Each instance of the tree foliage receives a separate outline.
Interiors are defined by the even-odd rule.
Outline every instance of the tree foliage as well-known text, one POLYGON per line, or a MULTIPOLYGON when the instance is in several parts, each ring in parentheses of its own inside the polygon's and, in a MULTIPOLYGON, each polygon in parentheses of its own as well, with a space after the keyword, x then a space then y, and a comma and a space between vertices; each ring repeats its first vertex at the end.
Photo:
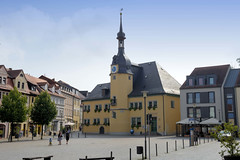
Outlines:
POLYGON ((229 123, 224 123, 224 126, 222 126, 220 125, 215 127, 214 132, 211 133, 211 134, 216 140, 220 141, 222 150, 219 153, 222 157, 225 156, 225 152, 227 152, 228 155, 233 156, 240 156, 240 148, 239 144, 240 144, 237 140, 236 142, 236 136, 240 135, 239 134, 238 131, 238 127, 233 125, 229 123), (222 131, 224 135, 229 134, 232 136, 222 136, 220 132, 222 131))
POLYGON ((42 125, 42 129, 41 138, 42 140, 43 130, 43 125, 48 125, 55 117, 57 113, 56 107, 54 102, 52 102, 49 94, 45 91, 46 92, 43 92, 37 97, 36 98, 33 106, 31 112, 31 119, 34 123, 42 125))
POLYGON ((0 108, 0 120, 3 122, 7 122, 11 123, 11 132, 10 137, 12 142, 13 127, 13 123, 15 122, 19 123, 20 122, 24 122, 27 118, 27 116, 28 110, 26 106, 27 100, 26 96, 22 96, 22 94, 18 91, 16 87, 14 87, 14 89, 10 91, 11 92, 7 95, 4 95, 2 100, 2 104, 0 108))

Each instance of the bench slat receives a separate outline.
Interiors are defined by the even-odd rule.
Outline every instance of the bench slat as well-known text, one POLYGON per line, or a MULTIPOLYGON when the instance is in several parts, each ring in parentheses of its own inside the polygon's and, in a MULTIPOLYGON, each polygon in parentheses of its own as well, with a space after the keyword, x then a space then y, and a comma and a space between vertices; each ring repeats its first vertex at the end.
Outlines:
MULTIPOLYGON (((99 158, 87 158, 87 160, 114 160, 114 157, 101 157, 99 158)), ((78 160, 86 160, 86 158, 81 158, 78 160)))
POLYGON ((45 157, 35 157, 27 158, 23 158, 23 160, 31 160, 38 159, 51 160, 51 158, 54 156, 49 156, 45 157))

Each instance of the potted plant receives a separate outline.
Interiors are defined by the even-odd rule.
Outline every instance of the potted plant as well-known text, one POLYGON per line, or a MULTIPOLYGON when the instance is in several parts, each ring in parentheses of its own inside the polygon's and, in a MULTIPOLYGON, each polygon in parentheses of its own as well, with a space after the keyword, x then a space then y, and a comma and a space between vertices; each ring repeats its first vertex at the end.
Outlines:
POLYGON ((129 107, 130 112, 133 108, 134 107, 129 107))
POLYGON ((132 130, 136 125, 134 124, 132 124, 131 126, 132 130))
POLYGON ((221 146, 222 150, 218 153, 226 160, 236 160, 240 159, 240 149, 239 142, 236 141, 236 136, 239 135, 238 131, 238 127, 233 125, 229 123, 225 123, 224 126, 220 125, 215 127, 214 131, 211 134, 213 137, 221 143, 221 146), (227 153, 226 155, 224 154, 227 153))
POLYGON ((151 110, 152 106, 148 106, 148 109, 151 110))

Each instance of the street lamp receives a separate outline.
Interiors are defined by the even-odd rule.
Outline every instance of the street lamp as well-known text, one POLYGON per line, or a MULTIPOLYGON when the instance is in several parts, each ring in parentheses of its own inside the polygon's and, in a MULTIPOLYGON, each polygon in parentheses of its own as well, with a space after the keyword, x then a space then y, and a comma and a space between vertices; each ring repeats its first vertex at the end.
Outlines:
POLYGON ((196 137, 196 130, 195 132, 196 128, 196 105, 194 102, 193 107, 194 116, 193 114, 194 120, 194 133, 193 131, 194 137, 193 135, 194 139, 193 142, 194 140, 193 146, 195 144, 196 146, 196 141, 195 143, 196 137))
POLYGON ((61 120, 60 125, 60 130, 62 130, 62 125, 63 121, 62 123, 63 111, 61 109, 60 111, 61 120))
POLYGON ((145 144, 144 142, 145 146, 145 155, 144 159, 147 159, 147 148, 146 133, 146 127, 147 129, 146 118, 147 118, 146 115, 146 99, 148 91, 142 91, 143 96, 144 100, 144 125, 145 133, 144 131, 145 142, 144 140, 145 144))

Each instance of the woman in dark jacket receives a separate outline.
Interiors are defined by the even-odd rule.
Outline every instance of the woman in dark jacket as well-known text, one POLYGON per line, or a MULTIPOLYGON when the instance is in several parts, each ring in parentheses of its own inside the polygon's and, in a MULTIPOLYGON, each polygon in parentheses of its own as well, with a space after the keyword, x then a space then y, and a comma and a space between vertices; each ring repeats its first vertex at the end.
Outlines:
POLYGON ((70 133, 70 129, 69 127, 66 133, 66 144, 68 144, 70 133))

